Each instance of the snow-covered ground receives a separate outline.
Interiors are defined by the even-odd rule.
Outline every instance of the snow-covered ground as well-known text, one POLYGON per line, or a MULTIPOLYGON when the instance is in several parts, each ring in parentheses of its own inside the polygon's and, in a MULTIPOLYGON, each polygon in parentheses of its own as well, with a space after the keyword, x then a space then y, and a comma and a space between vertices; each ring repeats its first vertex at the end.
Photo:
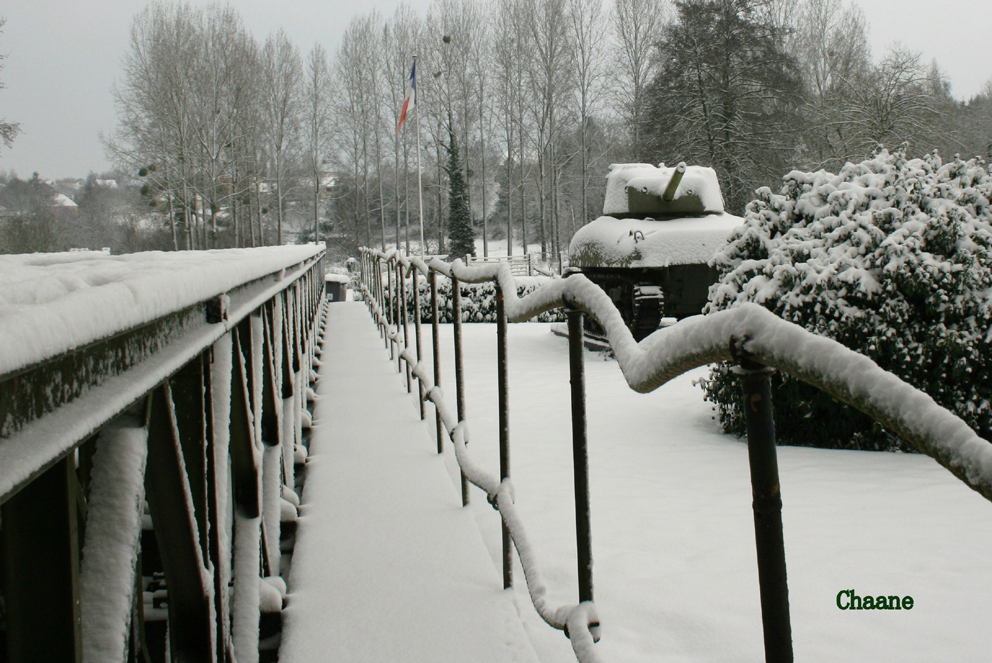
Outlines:
MULTIPOLYGON (((763 653, 747 456, 745 444, 721 433, 695 381, 706 373, 696 370, 644 396, 628 389, 614 361, 586 354, 595 594, 603 635, 597 651, 608 661, 763 661, 763 653)), ((794 645, 797 661, 986 661, 992 644, 988 622, 992 614, 992 506, 928 457, 918 455, 837 451, 784 447, 779 450, 794 645), (916 605, 909 611, 841 611, 836 604, 838 592, 849 589, 860 595, 912 596, 916 605)), ((527 324, 510 326, 510 410, 512 475, 519 509, 538 554, 553 605, 577 601, 566 341, 551 334, 549 325, 527 324)), ((498 467, 495 325, 465 325, 467 412, 473 458, 495 473, 498 467)), ((528 601, 518 564, 516 599, 529 634, 543 663, 574 661, 567 639, 541 622, 528 601)), ((499 565, 499 520, 480 491, 473 490, 473 509, 495 565, 499 565)), ((454 392, 451 327, 442 326, 443 388, 453 404, 454 392)), ((423 345, 430 353, 429 331, 423 345)))

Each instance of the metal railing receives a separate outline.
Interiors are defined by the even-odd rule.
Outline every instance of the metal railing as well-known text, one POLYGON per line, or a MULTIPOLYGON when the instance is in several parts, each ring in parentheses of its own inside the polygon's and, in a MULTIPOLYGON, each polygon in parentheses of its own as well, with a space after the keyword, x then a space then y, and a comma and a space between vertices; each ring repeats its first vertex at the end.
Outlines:
POLYGON ((281 504, 294 487, 294 463, 301 460, 308 391, 323 311, 323 249, 314 245, 265 262, 282 264, 277 271, 232 287, 228 291, 76 349, 0 375, 0 487, 5 643, 5 661, 152 660, 169 652, 171 661, 259 660, 260 584, 265 577, 279 576, 281 504))
MULTIPOLYGON (((528 253, 520 256, 497 256, 481 257, 465 256, 464 263, 468 266, 508 264, 512 276, 531 276, 538 275, 550 277, 557 277, 563 270, 569 266, 568 252, 560 252, 556 257, 551 254, 528 253)), ((428 261, 433 257, 425 257, 424 260, 428 261)))
POLYGON ((466 256, 466 264, 471 265, 499 264, 504 263, 509 265, 511 273, 515 276, 531 276, 533 273, 533 265, 532 254, 517 256, 500 256, 478 257, 466 256))
POLYGON ((534 607, 545 622, 569 636, 578 661, 588 663, 600 660, 594 648, 599 624, 593 598, 583 357, 583 317, 590 314, 604 330, 629 387, 644 394, 693 368, 721 361, 735 361, 742 380, 753 503, 760 599, 766 662, 792 662, 793 652, 777 461, 771 405, 770 374, 777 369, 807 382, 863 412, 934 459, 986 499, 992 500, 992 445, 926 395, 845 346, 782 320, 753 303, 718 313, 686 319, 667 328, 662 336, 637 343, 606 293, 581 274, 554 281, 520 299, 508 264, 468 266, 457 260, 449 264, 435 258, 428 261, 363 248, 361 253, 362 285, 365 300, 400 371, 405 362, 409 392, 412 377, 418 379, 421 419, 425 416, 424 401, 434 402, 438 453, 443 451, 442 428, 452 442, 462 475, 462 500, 467 505, 469 482, 483 490, 502 518, 503 587, 512 587, 511 543, 517 550, 534 607), (553 608, 546 603, 546 592, 523 526, 514 506, 510 476, 510 432, 507 405, 507 322, 522 322, 557 307, 565 307, 568 321, 579 604, 553 608), (500 462, 498 477, 477 466, 468 454, 462 352, 460 283, 480 283, 492 280, 497 290, 497 356, 500 462), (440 388, 437 285, 438 275, 451 279, 457 407, 454 413, 440 388), (419 292, 420 275, 429 281, 432 302, 433 376, 423 361, 419 292), (415 350, 411 350, 406 291, 409 277, 414 301, 415 350))

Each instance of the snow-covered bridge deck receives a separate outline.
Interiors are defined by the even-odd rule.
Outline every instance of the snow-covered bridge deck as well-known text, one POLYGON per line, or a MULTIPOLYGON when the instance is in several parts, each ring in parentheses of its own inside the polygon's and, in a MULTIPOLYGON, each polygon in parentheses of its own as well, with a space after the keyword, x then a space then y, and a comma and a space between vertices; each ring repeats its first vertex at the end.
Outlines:
POLYGON ((435 445, 387 355, 366 308, 356 302, 329 306, 307 475, 290 580, 280 657, 284 661, 474 661, 537 661, 508 592, 501 589, 501 578, 485 548, 471 512, 461 507, 458 493, 444 467, 443 459, 431 452, 435 445))

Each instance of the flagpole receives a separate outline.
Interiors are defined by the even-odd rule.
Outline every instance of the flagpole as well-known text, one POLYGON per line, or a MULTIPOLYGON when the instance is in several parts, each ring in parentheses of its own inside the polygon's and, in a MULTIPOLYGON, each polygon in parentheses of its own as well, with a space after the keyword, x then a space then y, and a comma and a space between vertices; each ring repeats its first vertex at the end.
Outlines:
MULTIPOLYGON (((417 150, 418 184, 419 213, 420 245, 420 250, 421 258, 425 259, 425 243, 424 234, 423 211, 422 179, 421 156, 421 139, 419 119, 419 110, 420 106, 419 93, 414 86, 414 95, 416 118, 417 150)), ((414 64, 414 72, 417 58, 417 56, 413 56, 414 64)), ((413 84, 416 85, 416 80, 413 84)))

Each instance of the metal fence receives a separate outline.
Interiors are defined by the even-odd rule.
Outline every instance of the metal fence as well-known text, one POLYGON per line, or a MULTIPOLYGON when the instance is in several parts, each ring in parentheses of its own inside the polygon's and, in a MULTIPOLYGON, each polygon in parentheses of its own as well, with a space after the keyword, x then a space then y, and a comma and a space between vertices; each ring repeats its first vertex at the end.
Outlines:
POLYGON ((593 599, 593 590, 583 356, 583 318, 590 314, 604 330, 630 388, 644 394, 693 368, 719 361, 734 361, 742 377, 765 654, 767 662, 792 662, 793 652, 777 461, 771 405, 770 374, 777 369, 807 382, 864 412, 929 455, 988 500, 992 500, 992 444, 978 437, 964 422, 918 390, 878 367, 874 362, 832 340, 815 335, 754 305, 687 319, 668 328, 662 337, 638 345, 605 292, 579 273, 553 282, 520 299, 508 264, 465 266, 459 259, 450 264, 434 258, 429 261, 364 248, 361 253, 363 295, 400 372, 405 364, 408 392, 417 378, 421 418, 425 418, 425 401, 434 403, 438 453, 443 452, 443 433, 451 441, 462 473, 462 504, 469 502, 468 484, 481 488, 502 517, 503 588, 512 586, 511 545, 518 552, 533 605, 547 624, 566 633, 579 662, 600 661, 595 649, 599 623, 593 599), (557 307, 565 307, 568 322, 579 605, 548 606, 546 591, 512 498, 507 368, 507 323, 520 322, 557 307), (495 282, 497 290, 497 361, 500 467, 497 477, 477 466, 467 453, 460 283, 495 282), (440 388, 437 288, 439 277, 452 280, 455 381, 455 411, 446 400, 440 388), (431 291, 433 367, 424 365, 418 282, 421 277, 428 279, 431 291), (408 289, 414 299, 414 336, 411 340, 407 307, 408 289))
MULTIPOLYGON (((0 376, 0 473, 3 651, 6 661, 162 661, 208 661, 259 660, 260 592, 279 591, 277 582, 263 586, 264 578, 279 576, 282 501, 294 487, 294 462, 300 460, 310 379, 323 305, 323 251, 315 247, 309 259, 288 261, 280 271, 241 284, 222 294, 77 349, 0 376)), ((274 660, 275 649, 262 642, 262 660, 274 660)))

